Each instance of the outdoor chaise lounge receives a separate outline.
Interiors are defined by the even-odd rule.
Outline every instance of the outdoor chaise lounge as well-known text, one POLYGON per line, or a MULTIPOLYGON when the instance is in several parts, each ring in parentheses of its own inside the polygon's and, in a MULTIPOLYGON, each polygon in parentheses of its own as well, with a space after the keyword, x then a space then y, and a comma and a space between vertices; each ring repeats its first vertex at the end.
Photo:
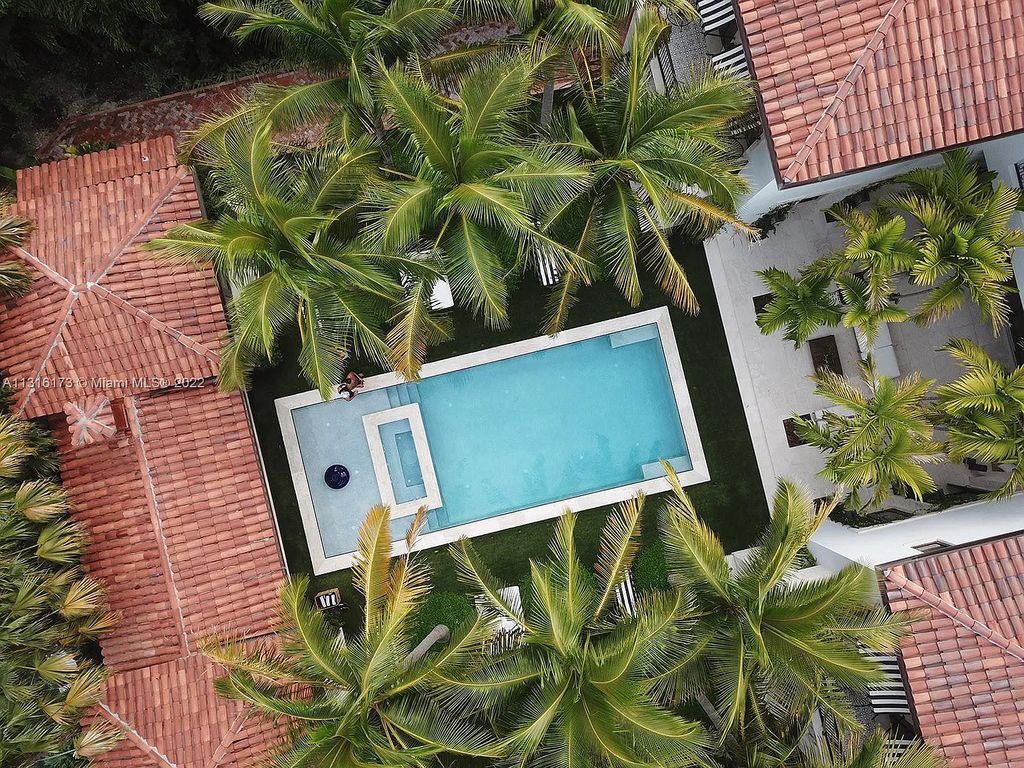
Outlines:
POLYGON ((697 0, 696 6, 705 32, 709 33, 722 27, 735 19, 735 7, 732 0, 697 0))
POLYGON ((748 68, 744 49, 740 44, 712 56, 712 65, 715 70, 722 74, 728 74, 740 76, 744 76, 748 74, 748 68))

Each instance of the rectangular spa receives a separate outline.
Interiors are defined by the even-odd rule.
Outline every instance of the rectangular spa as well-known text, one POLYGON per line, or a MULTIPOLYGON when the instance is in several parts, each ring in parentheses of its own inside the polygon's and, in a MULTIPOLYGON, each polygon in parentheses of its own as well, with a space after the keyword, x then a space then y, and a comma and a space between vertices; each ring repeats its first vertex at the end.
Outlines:
POLYGON ((638 491, 654 492, 668 489, 659 461, 669 460, 686 486, 709 479, 667 310, 659 309, 428 364, 419 381, 406 383, 394 374, 371 377, 355 399, 323 402, 315 391, 277 400, 277 407, 315 573, 349 567, 362 515, 375 503, 391 505, 397 540, 420 505, 430 510, 418 546, 428 547, 553 517, 568 507, 579 510, 624 500, 638 491), (337 463, 348 469, 349 484, 335 491, 325 483, 324 472, 337 463))

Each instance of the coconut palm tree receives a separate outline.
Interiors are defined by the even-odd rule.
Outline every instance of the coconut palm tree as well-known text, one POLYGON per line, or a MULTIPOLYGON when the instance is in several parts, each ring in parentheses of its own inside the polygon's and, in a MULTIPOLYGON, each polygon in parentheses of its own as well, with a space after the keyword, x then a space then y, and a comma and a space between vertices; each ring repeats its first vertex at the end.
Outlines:
POLYGON ((523 58, 502 56, 477 64, 459 78, 455 90, 460 96, 456 102, 428 81, 417 69, 382 68, 377 84, 379 101, 389 110, 394 167, 387 171, 388 183, 374 187, 371 211, 366 217, 370 239, 384 252, 438 254, 456 300, 494 328, 507 324, 508 278, 543 257, 566 261, 569 251, 539 230, 535 212, 557 206, 581 192, 590 180, 588 170, 566 153, 556 154, 528 137, 527 108, 537 68, 542 64, 523 58))
POLYGON ((969 458, 1010 466, 1010 474, 1004 485, 991 495, 995 498, 1004 498, 1024 489, 1024 366, 1010 370, 991 358, 980 346, 970 340, 960 338, 951 340, 944 348, 964 367, 964 373, 957 379, 936 389, 937 402, 934 412, 937 423, 946 429, 946 449, 951 459, 959 461, 969 458))
POLYGON ((887 653, 896 649, 907 624, 904 617, 893 615, 877 605, 873 572, 858 565, 806 582, 796 577, 808 540, 835 506, 836 501, 815 508, 807 493, 788 480, 780 481, 773 499, 771 519, 755 546, 734 560, 727 556, 718 537, 704 524, 671 468, 666 467, 672 486, 660 527, 672 585, 691 601, 696 648, 678 659, 674 670, 659 681, 664 692, 675 700, 701 700, 724 740, 724 747, 745 754, 759 741, 771 741, 794 727, 805 729, 814 708, 832 713, 840 724, 854 731, 858 726, 845 691, 862 690, 883 678, 878 666, 858 653, 858 645, 887 653))
MULTIPOLYGON (((520 38, 533 49, 542 49, 554 55, 562 72, 573 72, 579 85, 592 96, 598 87, 607 80, 616 62, 622 55, 622 40, 639 5, 627 0, 529 0, 525 2, 510 0, 468 0, 464 6, 469 17, 511 19, 520 31, 520 38)), ((697 15, 692 4, 686 0, 669 0, 658 4, 658 12, 693 20, 697 15)))
POLYGON ((993 174, 980 172, 964 148, 943 154, 943 165, 941 169, 920 168, 898 177, 909 189, 890 198, 886 204, 913 217, 921 227, 914 239, 922 254, 911 270, 915 284, 933 286, 917 310, 915 318, 922 322, 934 322, 962 306, 966 296, 975 302, 994 329, 1007 324, 1009 312, 1006 297, 1012 290, 1008 284, 1012 279, 1010 257, 1014 249, 1024 245, 1024 232, 1008 228, 1011 217, 1024 203, 1024 193, 1001 184, 992 189, 993 174))
POLYGON ((784 330, 783 337, 798 347, 815 333, 821 326, 836 326, 843 317, 842 307, 830 287, 833 277, 824 273, 807 273, 795 278, 783 270, 773 267, 757 273, 773 296, 764 310, 757 315, 756 321, 763 334, 768 335, 784 330))
MULTIPOLYGON (((922 742, 916 742, 904 750, 898 748, 891 737, 884 731, 879 729, 864 737, 852 752, 850 756, 845 758, 830 756, 820 749, 817 754, 806 755, 793 768, 943 768, 946 764, 929 746, 922 742)), ((752 764, 750 768, 769 768, 771 762, 762 764, 752 764)))
POLYGON ((49 480, 34 479, 27 472, 36 449, 28 423, 4 415, 0 419, 0 765, 28 766, 37 764, 42 756, 64 754, 87 761, 112 748, 120 734, 103 725, 80 729, 79 718, 102 697, 106 678, 105 670, 89 662, 81 651, 83 643, 94 640, 110 629, 115 618, 105 610, 102 586, 81 573, 80 558, 85 542, 83 531, 69 519, 67 501, 59 487, 49 480))
MULTIPOLYGON (((0 193, 0 251, 4 251, 8 248, 21 245, 31 230, 31 224, 26 218, 11 214, 10 209, 14 201, 10 196, 0 193)), ((23 295, 29 288, 32 282, 31 277, 23 262, 17 259, 10 259, 0 262, 0 295, 11 296, 23 295)))
MULTIPOLYGON (((268 43, 289 62, 319 76, 315 82, 295 86, 259 87, 244 111, 263 115, 277 128, 292 128, 341 114, 370 125, 380 125, 371 81, 378 59, 390 63, 414 57, 436 47, 439 38, 456 24, 459 18, 451 0, 271 0, 221 0, 203 4, 198 13, 207 21, 230 32, 240 43, 256 38, 268 43)), ((201 130, 200 136, 209 134, 221 126, 214 120, 201 130)))
POLYGON ((429 309, 430 287, 439 274, 430 256, 388 255, 358 237, 358 214, 365 187, 376 173, 378 157, 372 142, 364 136, 345 144, 329 144, 293 156, 272 143, 267 122, 239 121, 201 146, 199 159, 211 169, 211 180, 227 209, 218 219, 179 226, 149 246, 181 262, 212 265, 219 275, 237 290, 230 303, 231 337, 221 355, 220 384, 225 390, 247 386, 251 369, 260 361, 273 359, 280 335, 297 326, 301 340, 300 365, 305 376, 326 398, 343 379, 345 362, 349 354, 358 354, 383 364, 391 364, 408 377, 415 377, 427 344, 446 337, 446 324, 429 309))
POLYGON ((822 476, 850 492, 849 501, 861 510, 881 504, 895 487, 906 489, 919 499, 936 487, 923 465, 941 460, 942 447, 932 439, 933 432, 924 400, 933 382, 915 373, 898 380, 877 375, 871 356, 859 365, 861 377, 860 385, 831 371, 820 371, 814 376, 817 394, 828 399, 847 413, 826 410, 822 423, 795 415, 796 430, 802 439, 826 453, 827 457, 822 476), (869 498, 862 504, 859 491, 866 488, 875 488, 869 498))
POLYGON ((562 278, 549 303, 547 330, 553 333, 563 326, 580 286, 607 274, 634 306, 641 300, 640 270, 649 269, 672 301, 693 314, 699 309, 684 270, 672 252, 667 236, 677 230, 702 239, 726 224, 750 230, 735 218, 736 201, 747 186, 723 148, 727 121, 745 113, 752 103, 750 84, 738 78, 707 72, 696 76, 691 83, 661 95, 650 86, 648 64, 668 26, 653 6, 639 12, 631 31, 629 55, 623 58, 610 81, 568 108, 552 122, 551 134, 556 146, 574 152, 593 169, 594 181, 583 193, 561 205, 548 205, 545 218, 547 229, 576 255, 562 270, 562 278))
POLYGON ((556 524, 548 560, 531 562, 530 581, 522 615, 505 600, 501 586, 465 538, 451 549, 461 576, 477 590, 488 616, 509 618, 522 626, 522 645, 518 650, 495 656, 458 689, 454 702, 463 707, 487 711, 506 735, 510 765, 607 766, 688 766, 704 760, 705 739, 700 727, 655 702, 650 685, 688 651, 686 607, 682 593, 647 593, 638 603, 635 617, 627 615, 616 605, 615 592, 625 576, 637 549, 643 499, 642 495, 619 506, 604 528, 595 573, 584 570, 574 544, 575 515, 567 512, 556 524))
MULTIPOLYGON (((282 587, 280 625, 276 642, 254 647, 234 638, 206 638, 201 645, 204 652, 229 670, 214 686, 220 695, 250 703, 256 710, 293 725, 293 734, 277 759, 279 764, 301 768, 305 766, 432 766, 437 755, 494 756, 499 753, 493 737, 464 714, 445 707, 440 698, 448 687, 475 666, 492 627, 480 616, 455 632, 443 648, 414 655, 416 611, 430 590, 429 573, 407 553, 393 561, 390 509, 378 506, 370 510, 359 531, 357 555, 352 569, 354 587, 364 599, 363 622, 357 637, 350 638, 329 626, 307 600, 308 581, 303 577, 282 587)), ((405 543, 411 548, 426 515, 422 509, 410 526, 405 543)))

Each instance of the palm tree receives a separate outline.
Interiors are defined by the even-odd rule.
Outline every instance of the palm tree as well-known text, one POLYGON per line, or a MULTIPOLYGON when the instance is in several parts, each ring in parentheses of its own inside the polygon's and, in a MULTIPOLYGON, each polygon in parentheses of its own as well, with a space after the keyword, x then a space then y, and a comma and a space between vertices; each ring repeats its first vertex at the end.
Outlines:
POLYGON ((772 267, 757 273, 774 297, 757 317, 756 321, 763 334, 769 335, 784 329, 784 338, 793 342, 795 348, 812 336, 821 326, 836 326, 843 317, 842 309, 830 287, 832 280, 830 275, 822 273, 807 273, 796 278, 781 269, 772 267))
POLYGON ((718 537, 705 524, 668 466, 672 488, 660 526, 672 584, 693 603, 695 649, 678 658, 675 670, 661 681, 667 693, 677 700, 702 699, 726 746, 743 754, 760 741, 771 742, 784 732, 806 728, 814 708, 829 712, 850 731, 859 728, 845 691, 862 690, 883 678, 879 667, 859 653, 858 646, 886 652, 896 650, 908 621, 877 606, 874 572, 855 565, 825 577, 804 582, 794 577, 810 537, 831 512, 836 502, 815 508, 807 493, 791 482, 781 479, 774 496, 770 521, 755 546, 734 560, 727 556, 718 537))
POLYGON ((358 215, 365 188, 377 170, 377 152, 369 138, 359 137, 346 144, 330 144, 296 155, 281 151, 271 140, 267 122, 236 121, 229 129, 201 145, 200 160, 211 168, 211 178, 227 209, 218 219, 176 227, 150 245, 175 259, 201 265, 212 263, 217 273, 237 290, 230 303, 231 337, 221 355, 220 385, 226 389, 246 387, 253 366, 273 358, 280 335, 296 325, 301 339, 300 368, 325 399, 343 379, 346 358, 355 353, 383 364, 392 364, 408 377, 415 377, 426 345, 447 336, 446 324, 429 309, 430 287, 439 274, 431 258, 388 255, 358 237, 358 215), (389 337, 386 327, 392 320, 396 324, 389 337), (399 281, 404 274, 409 291, 399 281))
POLYGON ((547 561, 532 561, 529 590, 522 616, 505 600, 501 586, 465 538, 451 549, 460 574, 477 589, 489 615, 510 619, 522 625, 522 644, 519 650, 492 657, 479 672, 457 688, 456 703, 468 709, 484 708, 507 731, 506 742, 512 753, 508 764, 576 766, 687 766, 704 761, 705 738, 699 725, 684 719, 654 701, 651 684, 687 652, 688 638, 683 594, 651 592, 640 598, 635 618, 618 609, 614 593, 626 575, 637 549, 643 499, 642 495, 619 506, 604 528, 594 575, 584 570, 574 545, 575 514, 567 513, 557 522, 547 561))
POLYGON ((866 307, 874 313, 889 307, 894 290, 893 279, 897 274, 909 272, 921 255, 918 246, 911 240, 904 237, 906 222, 904 218, 877 207, 866 212, 840 204, 828 209, 827 213, 843 227, 845 244, 841 251, 817 260, 811 268, 816 272, 824 272, 836 280, 851 272, 866 284, 866 307))
MULTIPOLYGON (((11 214, 10 209, 14 201, 10 196, 0 193, 0 252, 15 246, 20 246, 31 231, 31 224, 26 218, 11 214)), ((9 296, 23 295, 31 287, 32 279, 23 262, 17 259, 11 259, 0 262, 0 295, 9 296)))
POLYGON ((883 324, 902 322, 909 318, 907 311, 895 305, 888 296, 877 301, 873 297, 873 290, 868 280, 852 274, 846 274, 838 277, 837 282, 843 302, 843 311, 842 322, 845 327, 861 330, 868 345, 873 345, 877 337, 880 328, 883 324))
MULTIPOLYGON (((489 623, 479 616, 453 634, 446 646, 418 657, 414 654, 416 613, 430 589, 428 572, 407 554, 392 562, 391 511, 379 506, 370 510, 359 531, 357 556, 352 571, 354 588, 365 598, 363 621, 358 637, 349 639, 326 624, 322 615, 308 604, 305 576, 282 587, 280 624, 277 641, 256 647, 234 638, 205 638, 202 651, 229 670, 214 686, 220 695, 250 703, 256 710, 293 725, 293 736, 277 758, 278 764, 301 768, 305 766, 432 766, 437 755, 497 756, 494 737, 461 713, 447 708, 439 699, 450 685, 476 664, 491 629, 489 623)), ((411 547, 426 515, 422 509, 410 527, 406 542, 411 547)))
POLYGON ((549 304, 547 330, 553 333, 563 326, 579 287, 607 273, 633 306, 641 300, 640 271, 648 268, 674 303, 694 314, 699 308, 683 268, 672 252, 667 236, 676 229, 702 239, 726 224, 750 230, 735 218, 736 202, 747 186, 724 149, 724 133, 729 120, 745 113, 751 105, 751 86, 741 79, 709 72, 696 76, 692 82, 662 95, 651 87, 647 67, 656 46, 668 27, 654 6, 639 12, 631 33, 629 55, 620 62, 612 78, 591 95, 585 92, 578 107, 570 105, 551 125, 555 146, 575 152, 594 172, 594 184, 563 205, 546 206, 546 228, 572 251, 574 258, 562 268, 562 279, 549 304))
POLYGON ((527 137, 526 112, 538 64, 522 58, 496 57, 473 67, 457 81, 458 102, 452 100, 415 69, 384 68, 378 79, 378 97, 390 112, 395 166, 387 171, 388 184, 375 186, 371 212, 367 217, 371 240, 385 252, 438 254, 457 301, 483 318, 490 328, 506 325, 509 276, 541 258, 567 259, 568 250, 540 231, 536 222, 536 211, 558 206, 584 189, 590 178, 586 168, 564 153, 555 153, 527 137))
MULTIPOLYGON (((520 31, 521 38, 533 49, 543 49, 554 54, 562 70, 574 72, 578 83, 592 96, 599 85, 606 81, 615 63, 622 55, 621 43, 638 5, 627 0, 529 0, 525 2, 510 0, 469 0, 465 4, 468 15, 478 18, 501 18, 513 20, 520 31), (594 78, 595 64, 598 77, 594 78)), ((688 19, 696 19, 696 12, 689 0, 670 0, 659 5, 659 10, 688 19)))
POLYGON ((1006 297, 1012 290, 1008 284, 1012 279, 1010 257, 1014 249, 1024 245, 1024 232, 1008 228, 1011 217, 1024 203, 1024 193, 1001 184, 992 189, 993 174, 980 173, 965 148, 943 154, 942 169, 920 168, 896 178, 908 186, 908 190, 889 199, 887 204, 913 217, 921 227, 914 239, 923 254, 912 267, 912 277, 915 284, 934 286, 917 310, 916 317, 920 322, 933 322, 962 306, 966 295, 975 302, 994 329, 1007 324, 1009 313, 1006 297))
POLYGON ((80 561, 85 535, 69 518, 66 497, 52 481, 32 478, 27 472, 36 449, 28 423, 6 415, 0 418, 0 765, 34 766, 42 756, 64 754, 86 761, 112 748, 121 734, 103 725, 80 729, 79 718, 101 699, 107 677, 104 669, 89 662, 80 649, 110 629, 115 618, 104 609, 103 591, 98 582, 81 574, 80 561))
MULTIPOLYGON (((845 758, 827 756, 823 751, 806 757, 798 762, 794 768, 942 768, 947 764, 930 747, 922 742, 916 742, 902 752, 885 731, 878 729, 864 738, 849 757, 845 758)), ((768 768, 773 764, 765 763, 763 768, 768 768)), ((749 768, 762 768, 756 764, 749 768)))
MULTIPOLYGON (((198 12, 202 18, 229 31, 241 43, 256 37, 267 42, 289 61, 322 77, 312 83, 293 86, 259 88, 244 112, 257 113, 269 119, 275 128, 292 128, 341 114, 379 127, 381 118, 376 112, 371 75, 380 59, 388 63, 410 59, 435 47, 440 37, 455 25, 459 18, 451 0, 260 0, 222 0, 203 4, 198 12)), ((217 120, 202 128, 201 137, 221 127, 217 120)))
POLYGON ((796 432, 807 442, 819 448, 828 455, 821 475, 851 493, 849 499, 860 511, 881 504, 895 487, 908 489, 918 500, 935 489, 935 484, 922 465, 939 461, 942 447, 932 439, 933 431, 924 401, 933 382, 915 373, 898 380, 877 375, 870 357, 859 365, 862 386, 831 371, 820 371, 814 376, 817 394, 830 400, 849 414, 826 410, 823 423, 795 415, 796 432), (861 504, 859 491, 872 486, 874 491, 865 503, 861 504))
POLYGON ((986 462, 1011 465, 1009 478, 991 497, 1004 498, 1024 489, 1024 366, 1009 370, 993 359, 977 344, 966 339, 953 339, 944 347, 964 368, 964 373, 958 379, 936 389, 937 403, 934 410, 936 421, 947 429, 946 446, 950 458, 958 462, 971 457, 986 462))

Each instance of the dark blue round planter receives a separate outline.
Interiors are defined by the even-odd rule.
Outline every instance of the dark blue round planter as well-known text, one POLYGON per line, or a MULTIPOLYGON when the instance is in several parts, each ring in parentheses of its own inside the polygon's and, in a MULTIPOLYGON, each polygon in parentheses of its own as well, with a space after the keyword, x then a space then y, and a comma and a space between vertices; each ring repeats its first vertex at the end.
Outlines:
POLYGON ((336 464, 327 468, 324 475, 324 480, 327 486, 335 490, 344 488, 348 483, 350 479, 350 474, 348 469, 344 465, 336 464))

